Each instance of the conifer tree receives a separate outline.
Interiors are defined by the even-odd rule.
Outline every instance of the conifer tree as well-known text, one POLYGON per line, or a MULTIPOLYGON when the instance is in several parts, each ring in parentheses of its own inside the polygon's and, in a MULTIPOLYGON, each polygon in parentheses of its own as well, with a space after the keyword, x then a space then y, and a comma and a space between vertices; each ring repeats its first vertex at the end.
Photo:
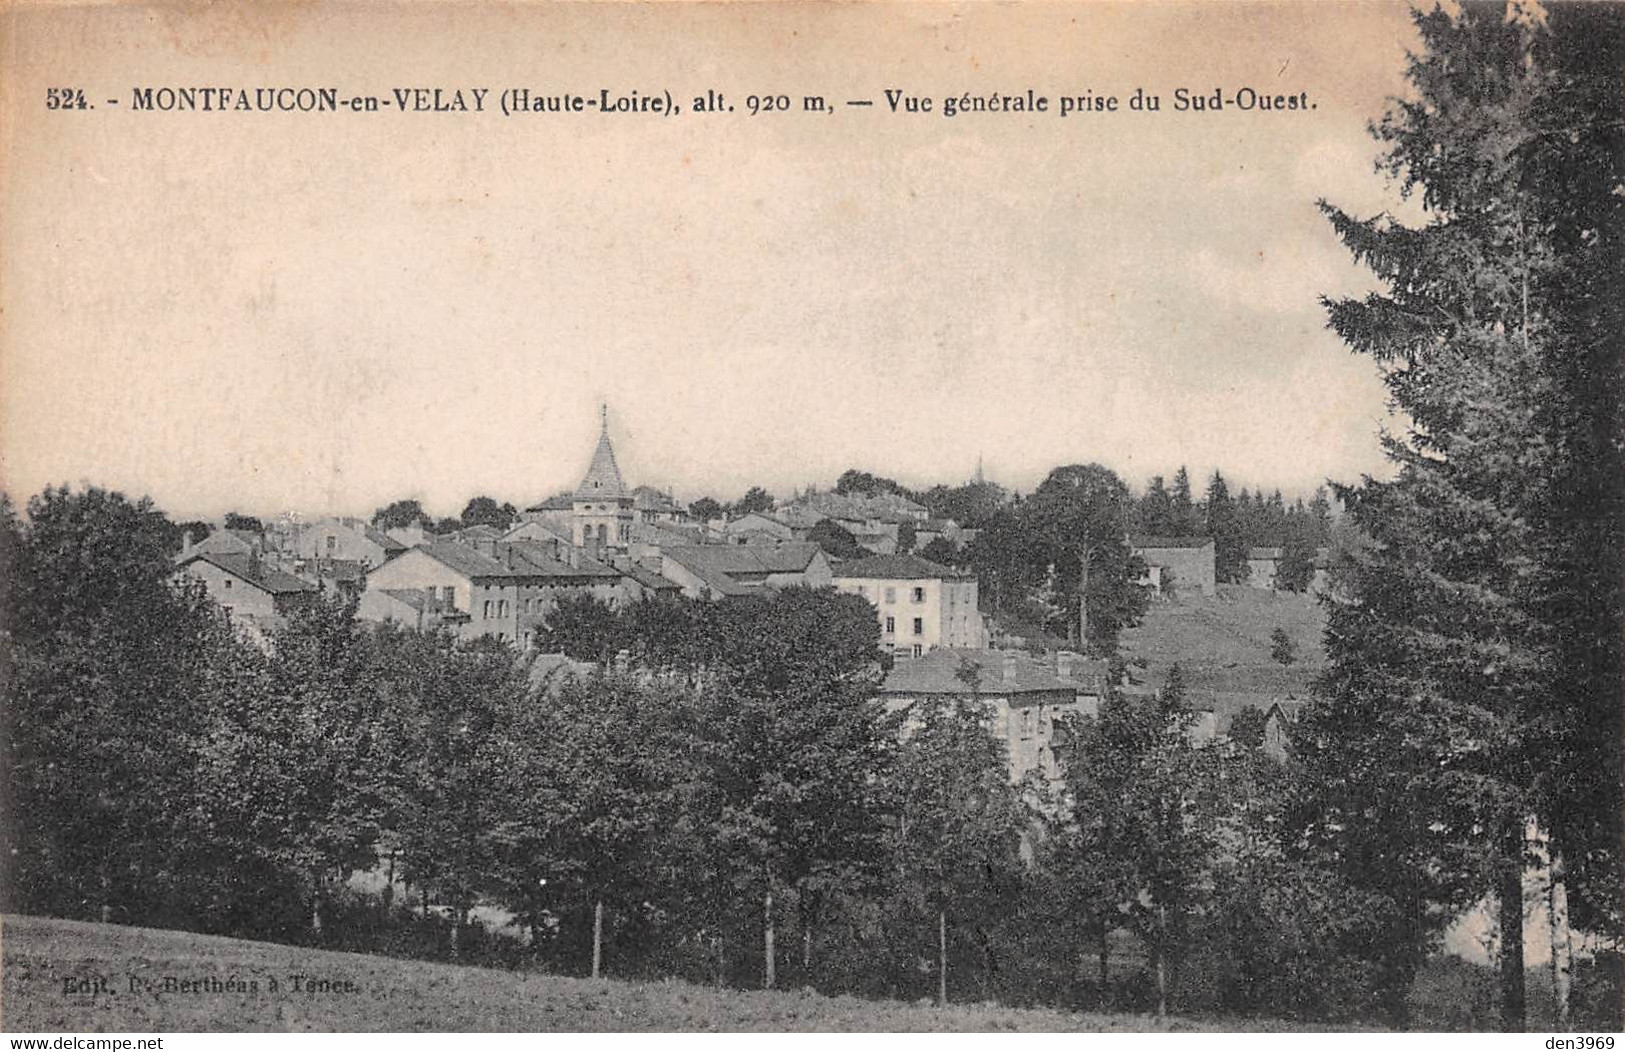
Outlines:
POLYGON ((1410 228, 1385 215, 1363 220, 1322 204, 1339 237, 1386 287, 1364 299, 1327 302, 1330 324, 1353 350, 1376 361, 1407 428, 1383 440, 1396 474, 1337 490, 1355 524, 1371 541, 1346 555, 1328 629, 1327 700, 1311 714, 1306 760, 1326 789, 1322 831, 1352 877, 1388 897, 1396 935, 1384 962, 1397 1015, 1408 980, 1449 910, 1486 891, 1500 898, 1502 1024, 1523 1027, 1522 880, 1529 820, 1550 828, 1579 871, 1591 921, 1618 932, 1620 795, 1619 730, 1619 415, 1621 143, 1619 64, 1623 13, 1611 4, 1554 8, 1512 3, 1504 14, 1479 7, 1416 14, 1423 45, 1407 69, 1416 96, 1395 102, 1374 130, 1402 193, 1420 195, 1427 222, 1410 228))

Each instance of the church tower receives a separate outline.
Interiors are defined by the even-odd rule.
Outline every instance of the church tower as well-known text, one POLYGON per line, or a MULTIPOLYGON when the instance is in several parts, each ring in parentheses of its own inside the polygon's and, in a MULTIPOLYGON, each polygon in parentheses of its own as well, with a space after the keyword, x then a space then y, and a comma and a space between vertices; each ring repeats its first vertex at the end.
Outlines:
POLYGON ((606 405, 601 407, 601 430, 597 445, 586 473, 572 496, 573 517, 572 540, 577 547, 596 555, 611 550, 626 550, 631 540, 634 497, 622 478, 608 434, 606 405))

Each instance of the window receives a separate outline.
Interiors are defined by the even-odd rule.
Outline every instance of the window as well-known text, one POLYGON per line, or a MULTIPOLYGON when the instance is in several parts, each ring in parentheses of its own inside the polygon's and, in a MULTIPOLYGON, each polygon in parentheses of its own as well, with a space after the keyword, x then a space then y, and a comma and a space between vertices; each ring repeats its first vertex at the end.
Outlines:
POLYGON ((336 535, 329 535, 325 538, 326 544, 326 548, 329 553, 336 551, 337 541, 336 535))
POLYGON ((896 591, 894 587, 886 587, 884 590, 884 601, 889 604, 896 602, 896 591))
POLYGON ((918 603, 924 602, 925 598, 925 591, 923 587, 915 587, 912 591, 912 598, 913 602, 918 603))
POLYGON ((885 618, 885 631, 887 634, 891 634, 895 633, 895 618, 889 616, 885 618))
POLYGON ((455 590, 453 586, 444 586, 441 593, 442 597, 442 602, 449 608, 454 604, 455 590))
POLYGON ((507 600, 498 600, 498 618, 506 617, 507 613, 507 600))
POLYGON ((233 580, 226 578, 223 582, 223 587, 228 590, 232 588, 233 584, 233 580))
POLYGON ((919 657, 923 655, 923 647, 919 644, 914 644, 912 647, 912 656, 919 657))
POLYGON ((923 635, 923 618, 914 618, 912 623, 914 635, 923 635))
POLYGON ((490 619, 492 612, 492 602, 488 599, 483 601, 483 618, 490 619))

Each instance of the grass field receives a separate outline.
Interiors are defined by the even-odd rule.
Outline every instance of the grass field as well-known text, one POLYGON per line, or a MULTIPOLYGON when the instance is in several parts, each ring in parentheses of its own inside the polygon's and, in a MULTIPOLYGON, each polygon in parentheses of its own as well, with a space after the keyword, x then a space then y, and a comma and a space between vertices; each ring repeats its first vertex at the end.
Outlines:
POLYGON ((806 992, 749 992, 720 990, 674 981, 652 983, 584 980, 338 953, 195 934, 29 917, 4 917, 0 924, 3 966, 0 1028, 9 1032, 336 1031, 1125 1031, 1206 1029, 1200 1022, 1172 1019, 1163 1024, 1148 1016, 1085 1014, 979 1006, 949 1008, 824 996, 806 992), (294 976, 306 976, 329 984, 318 992, 295 988, 294 976), (216 989, 232 980, 256 989, 216 989))

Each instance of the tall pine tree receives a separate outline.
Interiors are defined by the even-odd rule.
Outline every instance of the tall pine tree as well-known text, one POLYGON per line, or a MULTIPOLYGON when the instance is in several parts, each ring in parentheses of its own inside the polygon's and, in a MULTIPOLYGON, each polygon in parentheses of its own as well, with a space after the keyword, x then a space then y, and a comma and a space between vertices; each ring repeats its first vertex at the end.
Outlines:
POLYGON ((1402 192, 1421 195, 1426 224, 1407 228, 1388 215, 1362 220, 1322 204, 1343 243, 1383 282, 1383 293, 1327 303, 1331 325, 1352 349, 1377 362, 1406 430, 1384 438, 1395 475, 1338 489, 1354 524, 1373 541, 1347 555, 1328 629, 1327 701, 1311 716, 1308 759, 1327 788, 1322 831, 1351 876, 1389 895, 1399 937, 1388 960, 1395 1004, 1447 908, 1478 892, 1494 892, 1501 903, 1502 1024, 1510 1030, 1524 1026, 1522 884, 1529 821, 1548 827, 1574 870, 1586 920, 1617 934, 1620 881, 1619 585, 1620 83, 1621 11, 1618 7, 1541 9, 1514 3, 1504 12, 1476 7, 1416 15, 1423 45, 1407 69, 1415 97, 1395 103, 1373 130, 1402 192))

